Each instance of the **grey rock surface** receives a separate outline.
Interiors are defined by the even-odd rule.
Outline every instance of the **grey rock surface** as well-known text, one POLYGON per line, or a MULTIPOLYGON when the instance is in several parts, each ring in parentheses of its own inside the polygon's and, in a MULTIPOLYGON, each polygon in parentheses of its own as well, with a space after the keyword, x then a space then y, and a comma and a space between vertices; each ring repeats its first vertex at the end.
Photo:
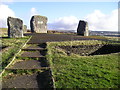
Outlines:
POLYGON ((14 38, 19 37, 23 37, 23 21, 22 20, 18 18, 9 17, 7 18, 8 32, 8 37, 9 37, 12 38, 10 37, 14 38))
POLYGON ((27 25, 23 25, 23 33, 26 33, 27 31, 27 25))
POLYGON ((87 36, 89 36, 88 26, 88 22, 80 20, 78 25, 77 32, 78 35, 87 36))
POLYGON ((47 33, 47 17, 38 15, 34 15, 34 17, 33 15, 30 21, 31 32, 42 33, 47 33))

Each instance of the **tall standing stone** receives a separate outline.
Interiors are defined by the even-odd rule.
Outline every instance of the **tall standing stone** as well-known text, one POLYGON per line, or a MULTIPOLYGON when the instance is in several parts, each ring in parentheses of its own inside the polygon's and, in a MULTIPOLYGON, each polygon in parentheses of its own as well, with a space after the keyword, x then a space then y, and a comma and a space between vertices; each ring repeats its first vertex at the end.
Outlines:
POLYGON ((78 25, 77 32, 78 35, 87 36, 89 35, 88 27, 88 23, 85 21, 80 20, 78 25))
POLYGON ((30 22, 31 32, 42 33, 47 33, 47 17, 38 15, 34 15, 34 17, 33 15, 30 22))
POLYGON ((22 20, 18 18, 9 17, 7 18, 8 32, 8 37, 23 37, 23 21, 22 20))
POLYGON ((27 31, 27 25, 23 25, 23 33, 26 33, 27 31))

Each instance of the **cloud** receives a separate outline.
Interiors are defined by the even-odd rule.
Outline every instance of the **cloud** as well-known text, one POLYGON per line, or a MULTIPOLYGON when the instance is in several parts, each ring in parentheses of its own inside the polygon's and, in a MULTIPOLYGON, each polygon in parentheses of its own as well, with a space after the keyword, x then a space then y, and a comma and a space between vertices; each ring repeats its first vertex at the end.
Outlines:
POLYGON ((90 14, 88 14, 85 18, 86 21, 88 21, 89 27, 90 30, 101 31, 118 31, 118 9, 115 9, 117 10, 113 10, 109 15, 103 13, 99 10, 94 10, 94 12, 90 14))
POLYGON ((15 16, 15 14, 13 10, 8 7, 8 5, 1 4, 0 7, 0 26, 3 27, 7 27, 7 20, 8 16, 16 17, 15 16))
POLYGON ((36 8, 31 8, 30 12, 31 14, 31 16, 39 14, 38 13, 38 12, 36 8))
POLYGON ((12 0, 1 0, 1 3, 0 4, 4 4, 7 5, 12 4, 16 1, 12 0))
POLYGON ((79 21, 77 17, 73 16, 69 16, 65 17, 61 17, 54 20, 53 22, 49 23, 48 24, 48 28, 54 30, 76 30, 77 28, 78 23, 79 21))
POLYGON ((32 7, 29 11, 29 15, 28 16, 29 20, 27 20, 28 24, 27 22, 28 27, 26 27, 30 29, 30 22, 28 21, 30 21, 32 16, 35 15, 39 15, 37 9, 33 7, 33 9, 32 7))
MULTIPOLYGON (((91 13, 85 16, 83 20, 87 21, 89 26, 89 30, 100 31, 118 31, 118 9, 111 11, 111 13, 109 14, 105 14, 103 13, 99 10, 95 10, 91 13)), ((48 29, 57 30, 77 30, 79 20, 81 20, 74 16, 68 16, 66 17, 61 17, 56 19, 52 22, 48 23, 48 29)))

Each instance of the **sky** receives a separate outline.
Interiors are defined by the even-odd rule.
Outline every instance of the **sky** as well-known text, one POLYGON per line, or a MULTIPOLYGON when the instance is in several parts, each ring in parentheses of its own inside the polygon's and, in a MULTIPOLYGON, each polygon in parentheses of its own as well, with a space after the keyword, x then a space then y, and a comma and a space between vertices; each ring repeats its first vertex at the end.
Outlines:
POLYGON ((12 0, 10 1, 12 2, 2 2, 0 5, 0 27, 7 27, 7 17, 10 16, 22 19, 25 25, 27 25, 28 28, 30 28, 30 20, 33 15, 39 15, 46 16, 48 19, 48 29, 51 30, 77 30, 77 25, 78 27, 79 20, 84 20, 88 22, 89 30, 98 31, 118 31, 118 2, 114 1, 116 2, 87 2, 89 1, 83 2, 37 2, 39 1, 31 2, 16 2, 12 0))

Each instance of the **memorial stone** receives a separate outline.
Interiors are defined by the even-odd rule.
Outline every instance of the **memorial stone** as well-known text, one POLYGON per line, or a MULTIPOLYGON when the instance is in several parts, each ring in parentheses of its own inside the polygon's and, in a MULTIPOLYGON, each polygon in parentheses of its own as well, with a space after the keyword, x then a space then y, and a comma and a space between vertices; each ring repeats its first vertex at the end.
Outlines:
POLYGON ((14 37, 12 38, 16 37, 14 38, 19 37, 23 37, 23 21, 22 20, 18 18, 9 17, 7 18, 8 32, 8 37, 11 37, 9 38, 14 37))
POLYGON ((47 33, 47 17, 38 15, 34 15, 34 17, 33 15, 30 22, 31 32, 40 33, 47 33))
POLYGON ((88 25, 89 24, 85 21, 80 20, 78 25, 77 32, 78 35, 87 36, 89 36, 88 25))

